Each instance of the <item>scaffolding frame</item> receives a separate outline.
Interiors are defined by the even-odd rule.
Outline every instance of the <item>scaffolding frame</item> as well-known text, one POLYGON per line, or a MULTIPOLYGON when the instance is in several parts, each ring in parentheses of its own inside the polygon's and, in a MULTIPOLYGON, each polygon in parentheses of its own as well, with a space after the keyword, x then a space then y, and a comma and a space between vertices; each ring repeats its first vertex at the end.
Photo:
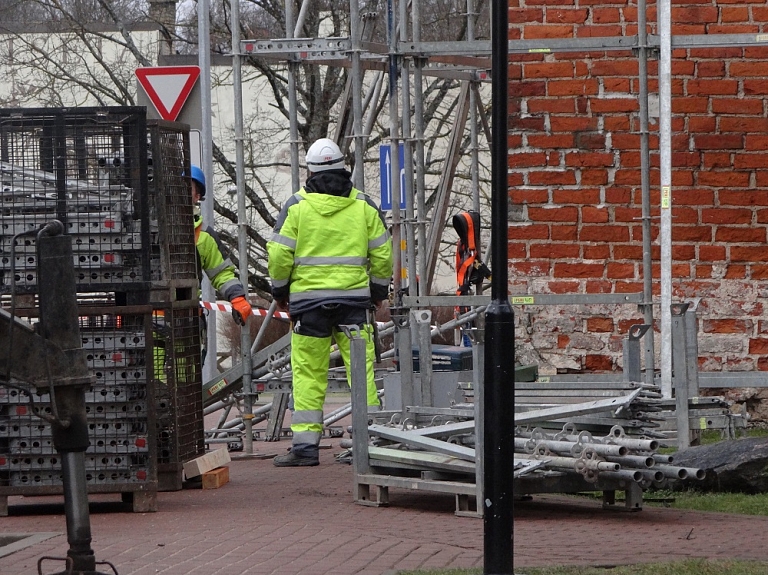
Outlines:
MULTIPOLYGON (((362 41, 358 1, 350 0, 350 36, 339 38, 298 38, 310 0, 302 0, 298 18, 294 18, 292 1, 285 4, 286 38, 264 40, 241 40, 233 34, 234 62, 250 55, 286 62, 288 78, 292 187, 299 190, 299 149, 295 71, 300 62, 350 67, 352 126, 350 138, 354 143, 355 167, 352 184, 363 190, 363 151, 368 135, 364 126, 364 108, 380 87, 385 68, 389 78, 390 144, 394 150, 402 140, 405 147, 406 214, 393 202, 392 218, 395 253, 394 275, 395 309, 407 311, 408 305, 424 306, 446 305, 445 298, 430 296, 431 282, 450 194, 450 179, 454 172, 459 146, 450 146, 441 187, 431 220, 435 223, 427 235, 428 216, 425 203, 424 158, 423 80, 426 75, 456 78, 466 85, 460 97, 469 101, 456 116, 469 115, 473 208, 479 209, 479 130, 486 134, 490 146, 490 129, 480 101, 479 83, 489 80, 491 42, 475 39, 475 0, 467 0, 467 41, 429 42, 421 41, 421 3, 417 0, 410 1, 410 16, 405 2, 387 1, 387 47, 362 41), (403 278, 428 278, 420 282, 405 300, 403 299, 403 278), (365 71, 373 69, 380 75, 363 98, 365 71), (451 64, 431 65, 430 58, 451 64), (405 250, 397 249, 405 237, 405 250), (414 99, 411 117, 411 88, 414 99), (402 78, 402 94, 397 80, 402 78), (408 35, 409 16, 412 26, 408 35)), ((508 55, 626 51, 636 52, 638 63, 643 249, 641 308, 645 324, 653 325, 651 233, 649 118, 647 65, 652 52, 659 52, 660 138, 662 216, 660 224, 662 250, 661 345, 661 378, 664 397, 671 397, 671 338, 670 334, 671 272, 671 53, 672 49, 747 47, 768 45, 768 34, 717 34, 671 35, 670 0, 660 0, 658 6, 657 35, 647 33, 646 0, 638 0, 637 35, 516 40, 508 40, 508 55)), ((655 362, 653 330, 644 338, 645 382, 654 382, 655 362)), ((393 198, 400 198, 399 157, 393 153, 390 176, 393 198)), ((550 303, 582 303, 577 294, 549 295, 550 303)), ((242 87, 235 85, 237 123, 242 127, 242 87)), ((456 120, 453 133, 463 134, 466 120, 456 120)), ((239 30, 239 15, 233 10, 233 30, 239 30)), ((368 132, 373 121, 372 112, 365 123, 368 132)), ((244 194, 238 181, 238 205, 244 194)), ((613 298, 604 296, 598 303, 610 303, 613 298)), ((337 141, 345 135, 336 133, 337 141)))

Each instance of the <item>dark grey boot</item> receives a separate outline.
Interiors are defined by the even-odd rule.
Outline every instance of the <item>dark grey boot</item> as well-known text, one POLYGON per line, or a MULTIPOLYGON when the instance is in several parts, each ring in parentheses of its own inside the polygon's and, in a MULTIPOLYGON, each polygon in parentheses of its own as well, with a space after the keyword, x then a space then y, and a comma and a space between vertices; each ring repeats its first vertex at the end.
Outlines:
POLYGON ((276 456, 273 460, 273 465, 277 467, 315 466, 319 465, 319 457, 305 457, 295 454, 292 450, 290 452, 284 455, 276 456))

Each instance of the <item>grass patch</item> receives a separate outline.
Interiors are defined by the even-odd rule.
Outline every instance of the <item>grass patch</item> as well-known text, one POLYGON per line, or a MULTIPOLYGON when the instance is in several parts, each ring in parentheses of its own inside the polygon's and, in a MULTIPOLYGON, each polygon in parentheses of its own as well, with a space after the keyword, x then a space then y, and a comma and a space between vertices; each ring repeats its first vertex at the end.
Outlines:
MULTIPOLYGON (((768 563, 764 562, 744 561, 729 561, 702 559, 691 559, 686 561, 666 563, 642 564, 612 567, 611 568, 574 566, 564 567, 528 568, 515 567, 515 575, 763 575, 768 572, 768 563)), ((482 575, 482 569, 439 569, 422 571, 399 571, 397 575, 482 575)))

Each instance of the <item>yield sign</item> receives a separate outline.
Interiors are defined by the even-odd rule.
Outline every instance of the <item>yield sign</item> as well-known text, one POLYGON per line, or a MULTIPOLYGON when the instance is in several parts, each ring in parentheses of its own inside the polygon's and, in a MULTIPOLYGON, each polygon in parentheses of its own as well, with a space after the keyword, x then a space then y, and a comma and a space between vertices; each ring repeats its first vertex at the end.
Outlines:
POLYGON ((200 68, 196 66, 170 66, 168 67, 158 67, 136 68, 135 73, 139 82, 146 92, 149 98, 163 119, 175 122, 192 89, 200 74, 200 68))

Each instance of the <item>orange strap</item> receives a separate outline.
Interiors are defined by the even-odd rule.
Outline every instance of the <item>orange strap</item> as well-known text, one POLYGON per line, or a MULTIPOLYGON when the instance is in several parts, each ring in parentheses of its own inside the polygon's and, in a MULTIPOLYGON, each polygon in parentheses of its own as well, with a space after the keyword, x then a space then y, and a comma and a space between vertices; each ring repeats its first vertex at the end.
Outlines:
POLYGON ((457 245, 456 260, 457 278, 457 282, 459 286, 457 290, 457 295, 461 295, 462 288, 465 287, 465 283, 468 277, 468 273, 474 264, 476 257, 476 250, 474 228, 472 217, 469 213, 465 212, 459 214, 466 220, 468 230, 467 239, 468 245, 464 246, 460 239, 457 245), (461 253, 464 251, 469 251, 469 255, 462 261, 461 253))

